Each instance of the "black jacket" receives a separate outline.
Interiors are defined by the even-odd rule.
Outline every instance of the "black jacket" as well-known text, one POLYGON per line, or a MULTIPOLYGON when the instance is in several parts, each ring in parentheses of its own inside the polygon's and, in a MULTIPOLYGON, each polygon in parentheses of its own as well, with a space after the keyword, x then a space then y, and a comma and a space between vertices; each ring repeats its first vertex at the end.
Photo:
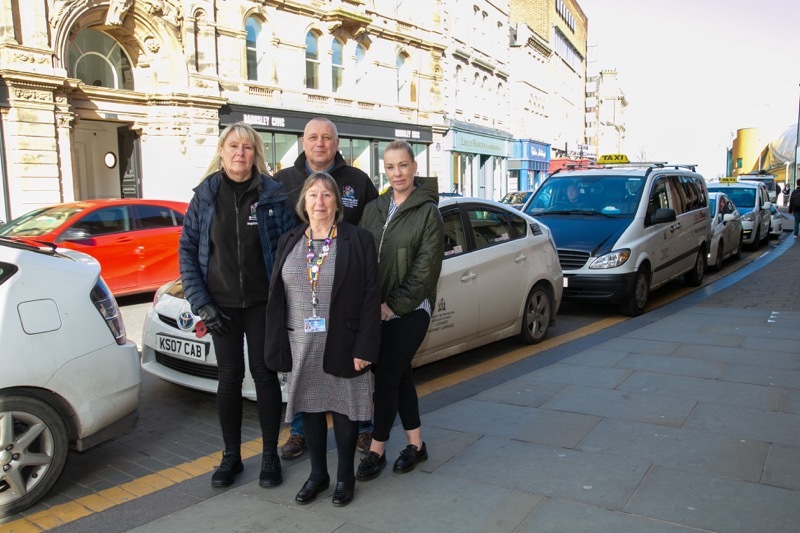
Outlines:
MULTIPOLYGON (((378 359, 381 326, 380 317, 380 290, 377 260, 372 234, 344 221, 337 226, 337 249, 330 309, 327 327, 327 338, 323 358, 323 368, 326 373, 339 377, 352 378, 366 371, 355 372, 353 359, 357 358, 376 363, 378 359)), ((288 255, 300 239, 304 239, 307 223, 287 231, 279 240, 267 307, 267 323, 271 333, 266 334, 265 351, 265 361, 268 368, 275 371, 288 372, 292 370, 292 358, 286 322, 286 289, 281 272, 288 255)))
MULTIPOLYGON (((329 173, 339 186, 344 206, 344 221, 354 225, 358 225, 366 204, 378 197, 378 192, 368 175, 359 169, 348 165, 338 151, 335 156, 333 166, 329 173)), ((296 205, 305 180, 310 174, 307 167, 305 153, 300 153, 293 166, 282 169, 274 175, 274 179, 282 183, 289 197, 289 203, 293 210, 296 205)))

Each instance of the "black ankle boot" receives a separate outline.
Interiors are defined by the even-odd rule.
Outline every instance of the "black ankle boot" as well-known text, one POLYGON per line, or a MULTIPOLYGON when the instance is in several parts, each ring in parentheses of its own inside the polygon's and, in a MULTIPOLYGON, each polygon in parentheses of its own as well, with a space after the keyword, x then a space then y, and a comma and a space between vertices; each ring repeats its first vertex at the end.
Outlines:
POLYGON ((212 476, 211 483, 213 487, 225 487, 230 485, 234 482, 235 478, 244 469, 239 450, 227 449, 223 453, 222 461, 217 469, 212 476))
POLYGON ((267 452, 262 455, 262 463, 259 478, 259 485, 262 487, 274 487, 280 485, 282 482, 282 472, 281 463, 277 453, 273 452, 271 453, 267 452))

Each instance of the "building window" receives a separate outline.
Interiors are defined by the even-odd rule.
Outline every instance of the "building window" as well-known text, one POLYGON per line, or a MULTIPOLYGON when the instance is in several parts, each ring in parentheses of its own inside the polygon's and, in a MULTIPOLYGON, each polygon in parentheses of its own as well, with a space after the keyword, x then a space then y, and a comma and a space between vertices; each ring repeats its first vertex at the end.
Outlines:
POLYGON ((318 39, 318 35, 311 31, 306 34, 306 73, 305 86, 309 89, 319 89, 319 62, 318 39))
POLYGON ((78 78, 87 85, 98 86, 114 89, 121 89, 134 90, 132 66, 120 44, 108 35, 99 31, 88 29, 84 29, 77 34, 69 45, 68 56, 68 69, 71 77, 78 78))
POLYGON ((408 57, 405 53, 402 53, 397 56, 396 62, 397 72, 397 103, 408 103, 411 99, 411 86, 408 72, 409 68, 407 63, 408 57))
POLYGON ((366 65, 365 61, 366 53, 366 47, 362 44, 357 44, 355 51, 355 85, 359 86, 361 82, 366 76, 366 65))
POLYGON ((258 42, 261 31, 261 24, 255 17, 249 17, 246 22, 246 48, 247 70, 247 76, 248 80, 259 80, 258 72, 261 55, 258 49, 258 42))
POLYGON ((344 46, 342 42, 338 39, 334 39, 332 45, 332 50, 331 65, 332 69, 331 73, 332 77, 332 92, 337 93, 342 86, 344 74, 343 50, 344 46))

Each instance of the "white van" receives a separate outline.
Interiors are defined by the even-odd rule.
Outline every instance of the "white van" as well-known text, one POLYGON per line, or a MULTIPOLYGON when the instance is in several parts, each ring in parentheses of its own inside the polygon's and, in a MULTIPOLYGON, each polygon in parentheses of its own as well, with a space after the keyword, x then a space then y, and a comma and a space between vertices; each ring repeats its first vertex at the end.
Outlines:
POLYGON ((695 166, 660 163, 628 163, 624 156, 614 155, 609 160, 625 163, 555 171, 526 203, 522 210, 542 221, 549 227, 554 238, 564 276, 563 298, 619 304, 622 314, 635 317, 644 311, 650 291, 680 276, 691 286, 702 284, 711 237, 710 211, 708 205, 708 192, 703 177, 695 171, 695 166))
POLYGON ((769 191, 762 182, 743 180, 731 177, 708 183, 708 189, 712 192, 724 192, 735 205, 741 216, 743 231, 743 243, 757 249, 761 243, 766 243, 769 239, 771 221, 769 191))

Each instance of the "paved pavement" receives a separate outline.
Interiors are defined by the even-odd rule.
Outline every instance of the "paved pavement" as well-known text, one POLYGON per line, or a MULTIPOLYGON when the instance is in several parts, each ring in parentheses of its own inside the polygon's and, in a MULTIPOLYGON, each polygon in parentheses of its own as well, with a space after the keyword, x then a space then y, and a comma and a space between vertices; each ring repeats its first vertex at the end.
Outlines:
MULTIPOLYGON (((431 458, 407 475, 392 474, 390 465, 403 445, 402 431, 396 426, 387 448, 389 467, 375 480, 357 484, 355 501, 344 509, 331 506, 329 489, 312 505, 300 506, 292 500, 310 472, 306 458, 284 462, 284 485, 262 490, 257 483, 259 457, 253 453, 237 483, 227 490, 211 489, 208 476, 194 477, 59 527, 55 531, 124 531, 149 532, 222 531, 544 532, 669 532, 692 531, 739 532, 797 532, 800 525, 800 243, 789 236, 750 265, 672 304, 421 399, 424 438, 431 458)), ((335 474, 335 453, 329 453, 330 471, 335 474)))

